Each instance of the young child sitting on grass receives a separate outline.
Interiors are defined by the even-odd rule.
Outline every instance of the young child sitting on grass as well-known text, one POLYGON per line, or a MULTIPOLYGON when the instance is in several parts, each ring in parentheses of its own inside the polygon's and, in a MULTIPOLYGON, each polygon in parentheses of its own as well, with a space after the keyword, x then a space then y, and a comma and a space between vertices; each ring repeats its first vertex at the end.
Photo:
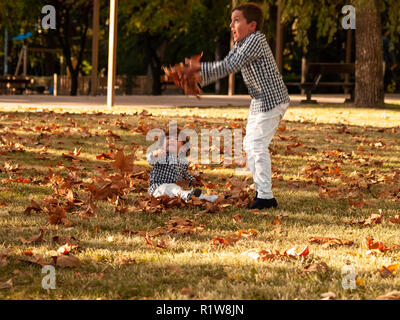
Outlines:
POLYGON ((169 196, 170 198, 179 197, 187 203, 193 195, 199 198, 214 202, 218 199, 218 195, 202 195, 202 190, 198 188, 189 190, 185 190, 176 183, 187 181, 189 188, 195 180, 193 176, 188 171, 188 162, 186 158, 186 153, 181 150, 183 142, 172 136, 170 137, 166 136, 162 139, 160 148, 152 152, 147 153, 147 160, 149 164, 153 166, 150 175, 150 181, 148 191, 149 194, 156 198, 165 195, 169 196))
POLYGON ((201 86, 207 85, 232 73, 241 72, 251 97, 250 112, 246 129, 246 135, 242 143, 247 155, 247 165, 252 174, 255 185, 256 197, 249 208, 254 209, 265 209, 278 206, 272 192, 271 167, 269 145, 289 105, 289 100, 288 92, 266 39, 265 35, 261 32, 263 23, 263 9, 255 3, 246 3, 233 8, 230 26, 235 44, 223 61, 201 63, 193 59, 187 59, 185 73, 189 76, 194 74, 201 77, 201 86))

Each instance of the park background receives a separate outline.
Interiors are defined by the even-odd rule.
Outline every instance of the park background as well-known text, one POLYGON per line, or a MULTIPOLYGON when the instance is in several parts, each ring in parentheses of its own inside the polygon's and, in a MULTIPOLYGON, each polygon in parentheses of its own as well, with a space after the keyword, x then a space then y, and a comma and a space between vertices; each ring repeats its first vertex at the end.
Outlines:
MULTIPOLYGON (((2 0, 0 4, 0 44, 0 57, 5 62, 0 65, 0 74, 14 75, 19 63, 18 74, 24 73, 35 78, 31 93, 53 91, 53 75, 58 74, 58 94, 85 95, 106 94, 107 85, 108 44, 110 12, 109 1, 86 1, 82 0, 50 1, 19 0, 11 2, 2 0), (53 5, 56 10, 56 29, 43 29, 41 25, 41 10, 46 5, 53 5), (23 46, 27 46, 26 63, 19 62, 23 46), (29 38, 11 41, 12 37, 29 33, 33 33, 29 38), (6 36, 8 50, 7 67, 4 58, 6 36), (92 89, 93 79, 98 79, 98 89, 92 89), (92 71, 93 64, 98 66, 92 71), (93 20, 94 13, 99 14, 93 20)), ((398 0, 363 1, 325 0, 321 1, 299 0, 275 1, 276 0, 256 1, 263 5, 265 13, 265 21, 263 29, 286 83, 299 83, 305 81, 305 67, 307 62, 345 62, 354 63, 356 59, 356 44, 370 52, 368 56, 358 56, 358 64, 382 65, 381 58, 386 60, 386 69, 384 79, 384 90, 388 93, 399 93, 399 20, 400 10, 398 0), (344 15, 342 8, 348 4, 358 6, 357 12, 359 35, 356 42, 356 30, 344 30, 342 26, 344 15), (382 39, 386 31, 385 48, 376 45, 377 38, 382 39), (376 8, 379 12, 378 16, 370 13, 376 8), (362 2, 370 7, 363 9, 362 2)), ((182 94, 180 89, 170 84, 162 84, 162 66, 181 62, 186 57, 203 52, 203 61, 222 60, 232 45, 229 28, 231 7, 241 1, 211 0, 178 0, 174 1, 154 0, 120 0, 118 11, 116 81, 116 93, 124 95, 137 94, 182 94)), ((229 88, 228 77, 205 88, 205 93, 230 94, 246 94, 247 90, 239 72, 229 88)), ((371 76, 361 72, 359 78, 363 78, 366 84, 375 82, 374 69, 369 67, 371 76)), ((338 86, 319 89, 315 91, 329 93, 341 93, 344 89, 338 86)), ((343 75, 328 75, 324 81, 343 81, 343 75)), ((299 86, 289 85, 289 93, 300 93, 299 86)), ((364 92, 372 91, 362 85, 364 92)), ((354 73, 348 81, 354 82, 354 73)))
MULTIPOLYGON (((167 129, 172 120, 185 129, 245 130, 249 103, 240 75, 236 75, 235 95, 229 96, 228 78, 206 88, 206 93, 218 91, 219 95, 205 95, 199 100, 185 96, 175 87, 167 86, 163 92, 160 86, 161 74, 161 65, 172 65, 203 50, 205 62, 224 57, 230 46, 229 23, 232 1, 145 1, 133 0, 119 1, 118 19, 117 74, 127 85, 117 78, 117 100, 125 102, 108 109, 103 102, 104 96, 92 97, 89 83, 93 72, 103 76, 98 94, 106 94, 110 6, 117 1, 72 1, 0 0, 0 55, 7 31, 8 41, 7 77, 13 77, 19 61, 26 60, 25 75, 36 80, 30 94, 0 96, 0 299, 400 299, 399 213, 400 189, 399 144, 400 114, 398 92, 398 68, 395 63, 387 66, 386 85, 382 70, 384 30, 388 30, 394 57, 398 58, 400 2, 393 0, 351 0, 357 10, 357 29, 342 30, 342 8, 347 1, 313 1, 303 0, 263 1, 266 17, 264 31, 280 66, 286 82, 300 81, 303 62, 355 62, 356 102, 344 103, 344 94, 330 101, 327 94, 318 94, 319 104, 298 104, 299 96, 291 91, 291 103, 271 144, 274 194, 280 204, 276 210, 261 212, 245 208, 255 195, 251 177, 234 164, 191 164, 190 171, 198 180, 204 193, 221 195, 216 204, 193 201, 187 206, 177 199, 151 199, 146 192, 151 168, 146 161, 146 153, 151 142, 145 138, 151 128, 167 129), (49 4, 57 8, 56 30, 41 30, 42 7, 49 4), (53 265, 56 271, 56 289, 43 286, 42 266, 53 265), (56 96, 38 93, 50 89, 54 73, 69 85, 56 96), (99 4, 99 50, 93 49, 93 4, 99 4), (92 68, 92 55, 98 51, 98 68, 92 68), (27 59, 20 59, 23 45, 27 46, 27 59), (11 40, 17 36, 25 37, 30 31, 33 35, 24 40, 11 40), (280 6, 282 23, 276 23, 280 6), (226 193, 233 195, 230 199, 223 199, 226 193), (281 64, 277 52, 283 52, 281 64)), ((340 86, 323 92, 340 92, 340 86)), ((219 146, 223 157, 226 146, 219 146)), ((21 61, 19 76, 24 69, 21 61)))

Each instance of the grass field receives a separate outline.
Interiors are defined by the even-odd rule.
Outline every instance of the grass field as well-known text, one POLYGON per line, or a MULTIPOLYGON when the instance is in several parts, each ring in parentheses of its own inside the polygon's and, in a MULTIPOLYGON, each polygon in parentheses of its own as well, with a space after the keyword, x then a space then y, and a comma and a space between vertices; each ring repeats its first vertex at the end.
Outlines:
MULTIPOLYGON (((123 109, 110 113, 69 113, 41 111, 33 108, 0 113, 0 299, 321 299, 323 293, 331 292, 339 299, 372 299, 400 288, 400 276, 396 273, 400 258, 399 219, 394 218, 400 214, 400 107, 393 105, 383 109, 360 109, 349 106, 320 105, 289 108, 271 145, 274 193, 280 207, 263 213, 236 207, 234 200, 209 213, 201 206, 192 206, 155 213, 143 211, 139 202, 146 198, 147 176, 150 168, 145 159, 146 148, 153 142, 146 141, 144 133, 149 128, 164 127, 173 119, 182 127, 193 127, 198 132, 203 128, 245 128, 248 107, 152 109, 123 109), (103 185, 97 177, 115 175, 119 172, 106 155, 119 148, 124 150, 125 155, 136 151, 135 170, 145 172, 131 178, 132 190, 117 198, 94 201, 96 216, 85 218, 75 213, 84 204, 89 203, 87 186, 92 182, 93 189, 103 185), (53 241, 54 236, 70 236, 75 238, 80 248, 69 253, 79 259, 80 265, 67 268, 56 266, 56 289, 42 289, 42 265, 22 261, 39 257, 50 263, 61 245, 53 241), (202 231, 185 234, 171 232, 166 235, 155 235, 147 240, 162 244, 158 247, 147 244, 143 233, 129 234, 122 231, 152 231, 177 215, 205 225, 202 231), (53 209, 72 197, 75 204, 65 209, 67 217, 73 224, 51 224, 46 210, 23 213, 33 199, 43 208, 50 197, 59 201, 53 209), (308 245, 309 254, 303 257, 279 257, 275 254, 263 261, 241 253, 253 248, 283 252, 293 247, 298 253, 308 245), (214 237, 229 239, 230 234, 254 228, 256 236, 244 237, 228 245, 213 241, 214 237), (310 237, 329 237, 352 241, 350 245, 321 244, 310 241, 310 237), (344 289, 341 282, 345 279, 354 279, 356 289, 344 289), (341 274, 345 265, 353 266, 355 274, 341 274), (45 229, 42 241, 31 237, 40 233, 41 228, 45 229), (374 238, 375 243, 365 244, 366 238, 374 238), (329 269, 318 268, 325 262, 329 269)), ((233 179, 247 180, 244 185, 251 187, 252 181, 247 174, 238 174, 235 168, 201 164, 196 171, 211 188, 203 192, 229 194, 233 179)), ((250 187, 250 197, 255 197, 250 187)))

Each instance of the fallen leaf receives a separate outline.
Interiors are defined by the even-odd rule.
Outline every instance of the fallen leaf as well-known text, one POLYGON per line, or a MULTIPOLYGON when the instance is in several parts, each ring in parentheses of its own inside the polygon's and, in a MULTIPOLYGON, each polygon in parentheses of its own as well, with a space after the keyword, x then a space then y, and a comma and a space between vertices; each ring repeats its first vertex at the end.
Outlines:
POLYGON ((33 235, 29 240, 24 239, 26 238, 21 237, 17 238, 24 244, 38 243, 43 241, 43 236, 45 229, 41 228, 40 231, 41 232, 37 235, 33 235))
POLYGON ((39 204, 33 200, 31 200, 31 206, 28 206, 24 211, 25 214, 30 214, 32 210, 38 212, 42 211, 42 210, 39 204))
POLYGON ((282 223, 283 222, 279 219, 277 218, 273 220, 270 224, 271 225, 281 225, 282 223))
POLYGON ((389 247, 387 247, 380 241, 374 241, 374 238, 366 238, 362 243, 362 247, 363 247, 369 250, 367 253, 378 252, 383 252, 390 251, 397 248, 400 248, 400 246, 398 245, 393 245, 389 247))
POLYGON ((328 247, 338 245, 345 245, 349 246, 353 244, 353 242, 348 240, 344 240, 336 238, 326 237, 310 237, 309 240, 311 243, 324 244, 324 246, 328 247))
POLYGON ((146 243, 152 246, 164 249, 168 247, 170 245, 167 243, 163 240, 154 241, 152 240, 146 235, 145 238, 146 243))
POLYGON ((233 216, 233 222, 236 223, 240 222, 242 221, 242 217, 241 214, 237 214, 233 216))
POLYGON ((375 298, 375 300, 400 300, 400 291, 393 291, 386 294, 387 295, 382 295, 375 298))
POLYGON ((400 224, 400 215, 398 214, 396 215, 394 216, 396 217, 389 217, 388 220, 393 223, 398 224, 400 224))
POLYGON ((73 251, 76 251, 80 248, 79 245, 69 244, 71 243, 66 243, 66 244, 58 248, 57 251, 59 254, 66 255, 73 251))
POLYGON ((289 258, 293 258, 295 259, 299 257, 303 257, 309 255, 309 250, 307 245, 300 253, 296 253, 294 248, 293 248, 286 250, 282 253, 280 251, 267 249, 268 250, 260 249, 250 249, 242 253, 241 255, 246 255, 255 260, 267 261, 276 259, 289 258))
POLYGON ((80 242, 74 237, 72 236, 55 236, 52 238, 53 242, 55 242, 59 244, 64 244, 68 243, 75 244, 76 242, 80 242))
POLYGON ((71 255, 61 255, 59 256, 52 256, 52 258, 56 267, 66 268, 73 267, 80 265, 80 261, 79 258, 76 257, 71 255))
POLYGON ((42 266, 42 267, 47 265, 51 265, 52 263, 46 261, 41 257, 39 255, 35 255, 26 260, 24 259, 20 259, 20 261, 25 262, 30 264, 34 264, 42 266))
POLYGON ((380 275, 383 277, 394 276, 397 272, 397 270, 400 264, 398 263, 396 264, 395 264, 387 266, 388 267, 383 266, 379 269, 380 275))

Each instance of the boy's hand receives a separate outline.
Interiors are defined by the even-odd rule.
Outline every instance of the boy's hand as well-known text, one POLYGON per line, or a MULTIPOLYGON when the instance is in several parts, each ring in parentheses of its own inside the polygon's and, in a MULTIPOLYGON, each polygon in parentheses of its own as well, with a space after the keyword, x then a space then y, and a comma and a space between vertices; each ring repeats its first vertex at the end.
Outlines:
POLYGON ((191 59, 185 58, 185 66, 187 67, 186 71, 188 74, 195 73, 199 72, 201 69, 200 61, 195 59, 191 59))
POLYGON ((198 99, 202 92, 198 84, 201 80, 201 76, 199 72, 201 67, 200 66, 200 60, 202 56, 202 52, 201 54, 190 58, 190 59, 185 58, 185 64, 181 63, 169 68, 163 67, 165 74, 166 79, 174 80, 175 85, 179 86, 183 88, 186 95, 195 95, 198 99))
POLYGON ((164 149, 158 149, 154 151, 153 154, 154 157, 162 157, 166 155, 166 153, 164 149))

